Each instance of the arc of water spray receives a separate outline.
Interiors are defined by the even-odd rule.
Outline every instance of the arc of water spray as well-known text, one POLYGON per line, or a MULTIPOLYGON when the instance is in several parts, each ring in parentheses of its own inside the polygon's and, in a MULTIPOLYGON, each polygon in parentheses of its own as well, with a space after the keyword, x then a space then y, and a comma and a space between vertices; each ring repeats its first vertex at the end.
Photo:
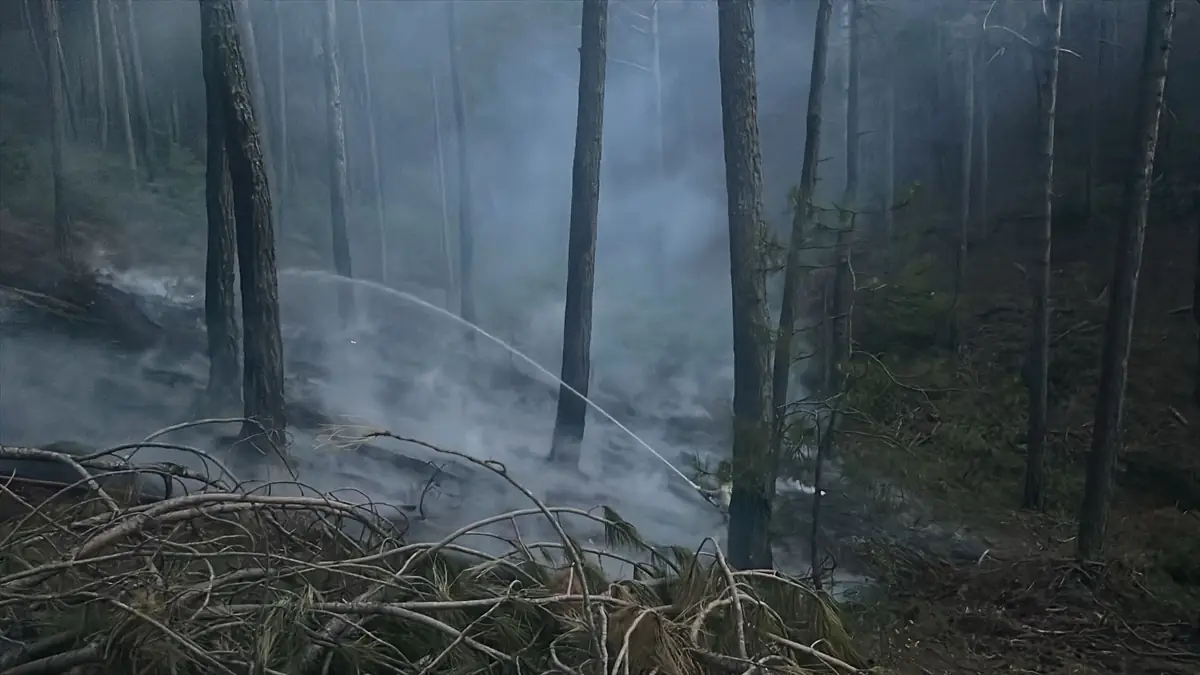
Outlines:
POLYGON ((721 509, 711 495, 692 480, 644 440, 596 403, 534 360, 503 340, 475 324, 445 309, 409 293, 389 287, 374 281, 344 277, 319 270, 300 270, 290 269, 280 271, 279 277, 290 276, 302 278, 316 278, 350 284, 365 286, 408 301, 449 319, 473 331, 494 343, 529 365, 584 401, 588 406, 614 425, 666 466, 673 473, 704 498, 708 503, 716 508, 721 509))

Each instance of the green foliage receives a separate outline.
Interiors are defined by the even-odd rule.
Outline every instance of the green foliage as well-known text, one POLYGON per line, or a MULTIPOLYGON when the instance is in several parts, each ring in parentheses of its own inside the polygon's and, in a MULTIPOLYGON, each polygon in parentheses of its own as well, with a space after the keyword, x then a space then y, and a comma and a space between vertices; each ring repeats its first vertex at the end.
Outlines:
POLYGON ((926 351, 943 341, 952 299, 951 295, 934 291, 934 258, 932 254, 925 254, 904 265, 893 282, 885 283, 874 279, 860 280, 860 288, 855 298, 854 335, 858 349, 874 354, 911 354, 926 351))

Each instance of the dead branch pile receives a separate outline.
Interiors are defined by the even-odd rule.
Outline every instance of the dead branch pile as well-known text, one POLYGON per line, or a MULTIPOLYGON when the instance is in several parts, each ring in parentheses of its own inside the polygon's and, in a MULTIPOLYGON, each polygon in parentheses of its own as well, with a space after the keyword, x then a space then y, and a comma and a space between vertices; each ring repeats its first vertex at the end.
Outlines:
MULTIPOLYGON (((0 447, 0 461, 30 457, 63 462, 81 475, 76 485, 30 488, 12 480, 0 484, 0 675, 119 672, 154 674, 254 673, 294 675, 355 673, 534 672, 686 675, 722 672, 859 673, 859 663, 836 613, 825 598, 795 580, 774 573, 732 571, 711 541, 699 551, 650 548, 630 525, 608 508, 596 513, 549 507, 531 496, 528 510, 502 514, 463 528, 436 542, 407 541, 403 519, 374 505, 353 504, 330 496, 276 496, 246 492, 212 480, 204 491, 142 504, 94 475, 120 471, 91 457, 0 447), (545 517, 559 537, 549 544, 510 540, 508 553, 496 555, 466 547, 461 540, 482 527, 532 513, 545 517), (604 524, 609 545, 605 551, 586 548, 563 532, 560 518, 589 517, 604 524), (606 579, 600 560, 622 560, 633 570, 630 579, 606 579)), ((504 468, 458 456, 507 477, 504 468)), ((188 472, 168 466, 175 477, 188 472)))

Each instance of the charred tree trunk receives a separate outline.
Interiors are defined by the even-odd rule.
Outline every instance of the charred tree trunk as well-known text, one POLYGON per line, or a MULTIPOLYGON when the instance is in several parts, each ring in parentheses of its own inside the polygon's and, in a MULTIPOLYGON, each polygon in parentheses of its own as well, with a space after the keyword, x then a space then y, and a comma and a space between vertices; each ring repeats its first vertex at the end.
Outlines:
POLYGON ((971 44, 967 49, 964 83, 964 105, 965 117, 963 125, 964 136, 962 145, 961 168, 960 216, 959 235, 953 292, 950 310, 949 348, 957 351, 960 341, 960 307, 969 249, 970 227, 972 210, 971 198, 973 174, 973 155, 975 120, 975 61, 977 57, 977 49, 971 44))
POLYGON ((60 23, 58 0, 42 0, 47 36, 44 55, 48 80, 49 104, 51 127, 51 159, 54 208, 54 237, 57 253, 62 263, 70 269, 74 268, 74 253, 64 189, 64 177, 63 154, 66 141, 63 102, 63 85, 61 52, 58 47, 60 23))
POLYGON ((577 123, 572 175, 572 189, 561 379, 567 384, 559 389, 550 460, 565 466, 575 467, 579 464, 587 408, 585 398, 590 384, 590 352, 597 222, 600 188, 600 174, 607 51, 608 0, 584 0, 582 13, 577 123))
POLYGON ((1113 488, 1113 476, 1118 450, 1138 285, 1151 189, 1154 162, 1167 75, 1175 6, 1175 0, 1150 0, 1147 11, 1146 34, 1138 98, 1137 161, 1127 182, 1115 255, 1091 448, 1088 457, 1084 497, 1080 513, 1076 555, 1082 560, 1093 560, 1100 554, 1103 545, 1113 488))
POLYGON ((1041 44, 1039 88, 1041 131, 1040 146, 1040 178, 1042 182, 1042 209, 1038 240, 1038 256, 1032 261, 1033 289, 1032 331, 1026 372, 1029 397, 1026 469, 1022 508, 1040 510, 1045 506, 1045 454, 1047 433, 1048 373, 1050 354, 1051 239, 1052 227, 1055 134, 1063 0, 1047 0, 1044 5, 1050 27, 1045 44, 1041 44))
POLYGON ((734 431, 732 462, 732 488, 729 509, 728 554, 730 563, 740 569, 765 569, 773 566, 769 532, 776 466, 771 439, 772 399, 770 326, 761 245, 764 235, 761 159, 757 111, 754 11, 752 0, 718 0, 719 62, 729 227, 735 375, 733 403, 734 431))
POLYGON ((134 136, 128 86, 125 69, 123 52, 117 18, 115 0, 107 0, 110 35, 112 41, 117 88, 117 98, 121 116, 123 134, 125 139, 128 164, 131 174, 136 178, 138 174, 138 155, 136 142, 134 136))
POLYGON ((243 426, 241 437, 250 442, 258 441, 266 431, 266 440, 277 447, 283 444, 286 422, 283 389, 283 369, 275 243, 269 184, 264 168, 260 135, 245 59, 240 43, 233 0, 201 0, 201 9, 212 13, 208 20, 213 32, 211 36, 222 88, 227 151, 234 205, 242 310, 244 359, 243 374, 243 413, 250 421, 243 426))
MULTIPOLYGON (((474 227, 472 217, 472 190, 469 157, 469 148, 463 87, 459 67, 459 43, 456 10, 457 0, 451 0, 447 4, 447 22, 449 53, 449 67, 453 99, 457 156, 458 185, 459 281, 459 314, 464 320, 475 323, 476 313, 473 283, 474 248, 474 227)), ((467 340, 474 340, 474 331, 467 331, 467 340)))
POLYGON ((236 311, 236 239, 234 205, 226 144, 227 133, 224 113, 227 103, 218 56, 215 52, 217 32, 212 24, 214 13, 205 6, 201 16, 201 45, 206 101, 206 185, 207 245, 205 291, 205 313, 208 354, 210 362, 205 407, 210 414, 221 415, 241 402, 238 386, 238 345, 236 311))
MULTIPOLYGON (((807 245, 806 238, 814 217, 812 201, 816 183, 820 149, 822 100, 827 68, 829 34, 832 9, 832 0, 820 0, 814 32, 813 57, 807 106, 805 146, 802 161, 801 177, 792 214, 792 228, 785 267, 779 328, 774 347, 774 360, 771 386, 774 405, 770 443, 771 453, 776 456, 781 452, 786 421, 785 417, 791 373, 793 336, 800 291, 799 287, 803 271, 802 254, 807 245)), ((730 152, 727 141, 726 154, 730 152)))
POLYGON ((141 137, 140 149, 143 165, 149 179, 153 182, 155 170, 152 160, 155 144, 153 124, 150 114, 149 94, 147 90, 140 44, 140 39, 133 1, 126 0, 127 26, 129 38, 129 57, 130 71, 133 78, 134 92, 140 120, 139 129, 141 137))
MULTIPOLYGON (((337 43, 337 25, 336 0, 327 0, 323 25, 324 76, 326 92, 326 122, 330 169, 330 198, 332 247, 335 270, 340 275, 347 278, 353 278, 346 209, 347 179, 344 120, 342 104, 337 43)), ((339 299, 344 318, 349 318, 351 296, 345 295, 339 299)))
POLYGON ((385 218, 385 195, 382 186, 376 127, 374 99, 371 81, 370 68, 362 5, 362 0, 354 0, 359 41, 361 65, 363 75, 365 116, 366 121, 372 174, 373 198, 377 220, 376 224, 380 246, 380 281, 385 284, 388 282, 388 241, 385 218))
POLYGON ((102 151, 108 151, 109 116, 106 66, 105 61, 102 25, 100 15, 100 0, 91 0, 91 28, 95 51, 94 55, 96 72, 96 101, 99 118, 98 122, 99 140, 102 151))

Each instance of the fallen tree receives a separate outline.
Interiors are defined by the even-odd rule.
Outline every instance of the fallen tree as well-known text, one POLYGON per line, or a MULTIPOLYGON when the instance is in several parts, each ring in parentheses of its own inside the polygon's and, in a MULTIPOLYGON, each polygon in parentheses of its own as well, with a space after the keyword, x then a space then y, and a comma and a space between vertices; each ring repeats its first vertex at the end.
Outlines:
MULTIPOLYGON (((114 449, 87 454, 30 448, 0 448, 5 470, 31 460, 61 464, 78 477, 74 482, 31 490, 12 480, 0 485, 0 627, 16 646, 0 651, 0 673, 116 672, 167 673, 224 673, 477 672, 495 667, 502 672, 739 673, 758 666, 785 673, 860 672, 860 665, 836 612, 822 595, 796 580, 771 572, 732 571, 711 541, 698 551, 652 548, 615 512, 548 507, 510 479, 501 466, 426 445, 434 451, 497 474, 529 498, 530 508, 482 519, 433 542, 409 542, 404 511, 370 503, 354 504, 301 488, 288 497, 240 491, 221 463, 192 448, 179 448, 205 458, 218 475, 214 478, 171 465, 139 466, 138 472, 160 472, 193 489, 159 495, 116 493, 122 484, 109 479, 132 470, 114 449), (505 540, 507 551, 494 555, 462 543, 493 523, 542 516, 558 535, 556 542, 505 540), (564 532, 560 520, 585 517, 604 524, 605 549, 586 548, 564 532), (612 579, 601 568, 617 563, 630 570, 632 578, 612 579)), ((369 432, 356 439, 397 438, 385 432, 369 432)))

